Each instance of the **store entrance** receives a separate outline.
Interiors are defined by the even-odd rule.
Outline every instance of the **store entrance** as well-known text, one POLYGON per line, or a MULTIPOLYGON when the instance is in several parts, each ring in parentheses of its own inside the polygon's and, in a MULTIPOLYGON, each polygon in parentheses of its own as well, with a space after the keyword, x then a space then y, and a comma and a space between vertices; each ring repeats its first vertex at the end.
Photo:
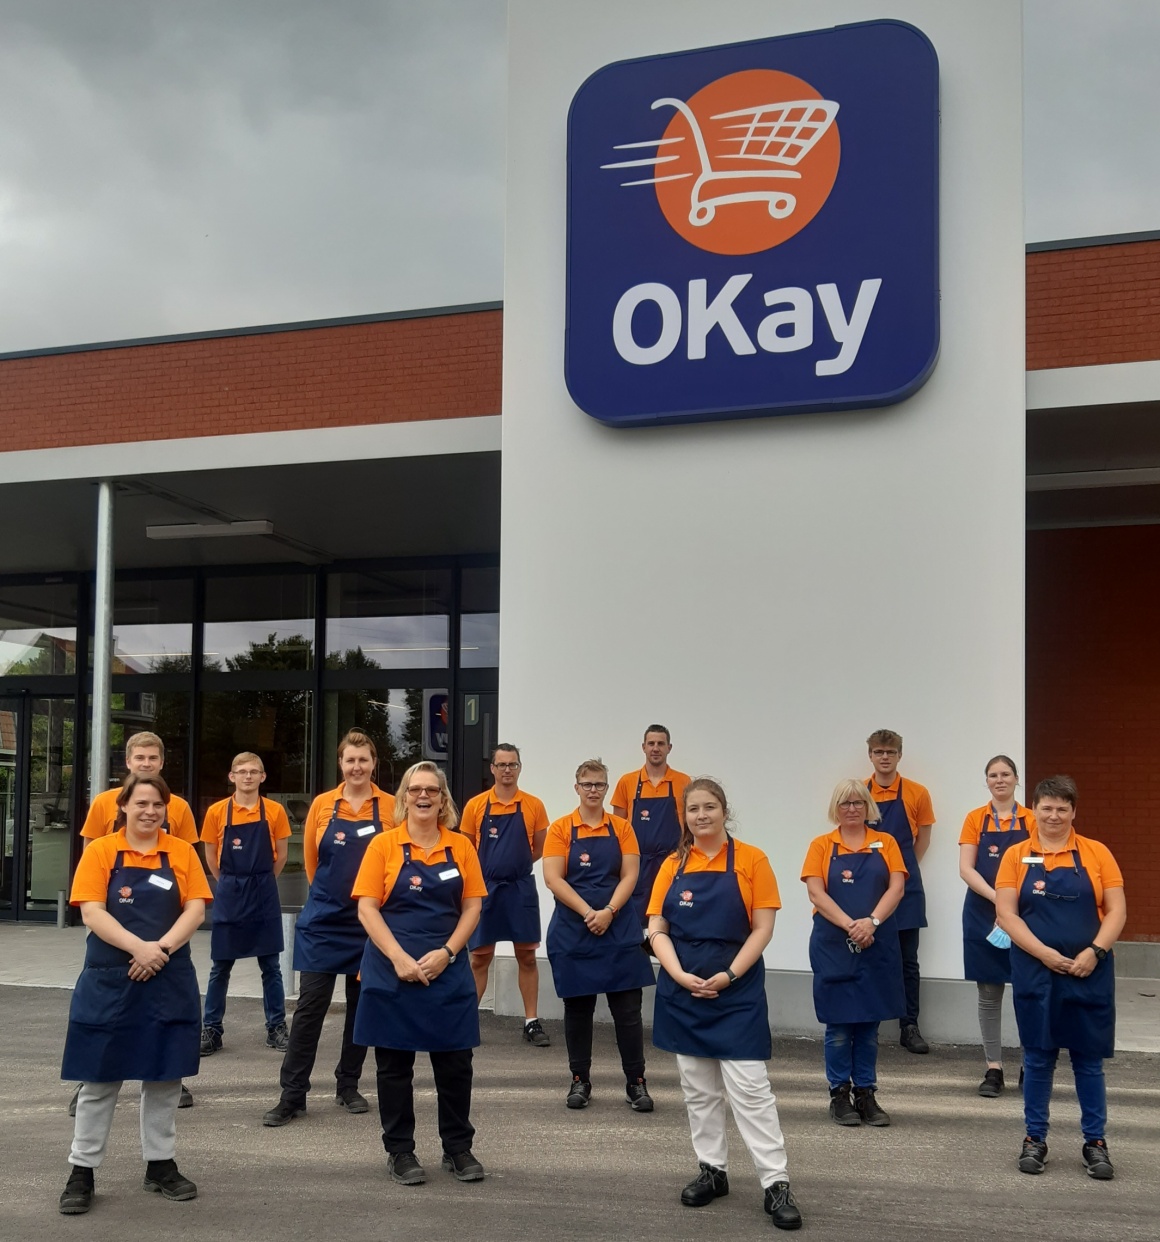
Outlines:
POLYGON ((47 920, 55 918, 59 891, 68 889, 75 820, 75 698, 62 696, 39 696, 30 693, 0 697, 0 812, 3 824, 3 849, 0 858, 0 920, 47 920))

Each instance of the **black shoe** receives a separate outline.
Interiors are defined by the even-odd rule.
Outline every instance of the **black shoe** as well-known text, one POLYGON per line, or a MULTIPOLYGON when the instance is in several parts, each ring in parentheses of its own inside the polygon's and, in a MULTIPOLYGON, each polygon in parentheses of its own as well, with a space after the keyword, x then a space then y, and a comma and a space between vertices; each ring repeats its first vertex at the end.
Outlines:
POLYGON ((853 1104, 857 1114, 866 1125, 877 1127, 885 1127, 891 1125, 891 1120, 888 1114, 878 1105, 874 1088, 863 1088, 855 1087, 853 1093, 853 1104))
POLYGON ((801 1214, 791 1193, 788 1181, 778 1181, 765 1190, 764 1211, 771 1216, 774 1226, 784 1230, 796 1230, 802 1226, 801 1214))
POLYGON ((642 1113, 654 1111, 654 1102, 647 1089, 647 1085, 644 1077, 626 1084, 626 1099, 633 1110, 642 1113))
POLYGON ((474 1156, 472 1152, 468 1151, 452 1154, 444 1152, 442 1158, 442 1169, 451 1172, 456 1179, 463 1182, 470 1182, 483 1180, 485 1176, 483 1166, 474 1156))
POLYGON ((830 1089, 830 1102, 829 1111, 831 1119, 840 1126, 861 1126, 861 1117, 851 1100, 849 1083, 830 1089))
POLYGON ((267 1029, 266 1042, 267 1047, 283 1053, 287 1050, 289 1042, 289 1031, 286 1022, 282 1022, 273 1027, 267 1029))
POLYGON ((336 1096, 336 1103, 352 1114, 366 1114, 369 1110, 369 1104, 367 1100, 355 1087, 337 1089, 336 1096))
POLYGON ((566 1100, 566 1107, 570 1109, 585 1109, 589 1104, 592 1090, 590 1081, 584 1080, 574 1075, 566 1100))
POLYGON ((916 1023, 901 1024, 900 1031, 900 1045, 909 1052, 917 1054, 929 1054, 929 1046, 922 1036, 916 1023))
POLYGON ((182 1083, 179 1096, 178 1109, 193 1108, 194 1100, 192 1094, 186 1086, 182 1083))
POLYGON ((706 1205, 716 1198, 728 1195, 729 1185, 726 1171, 701 1162, 699 1165, 700 1173, 682 1189, 680 1200, 683 1205, 691 1207, 698 1207, 706 1205))
POLYGON ((68 1215, 83 1214, 90 1210, 94 1191, 94 1173, 92 1168, 72 1165, 70 1174, 59 1200, 59 1213, 68 1215))
POLYGON ((1105 1140, 1101 1139, 1093 1142, 1084 1142, 1082 1149, 1082 1157, 1088 1176, 1098 1180, 1110 1180, 1114 1178, 1114 1171, 1105 1140))
POLYGON ((388 1170, 391 1180, 402 1185, 413 1185, 422 1184, 426 1179, 426 1172, 412 1151, 388 1155, 388 1170))
POLYGON ((263 1125, 269 1127, 279 1127, 287 1124, 295 1117, 306 1112, 305 1104, 299 1105, 292 1104, 283 1099, 273 1108, 265 1113, 263 1117, 263 1125))
POLYGON ((981 1097, 990 1098, 996 1098, 1002 1094, 1005 1088, 1004 1073, 1001 1068, 988 1068, 978 1088, 978 1093, 981 1097))
POLYGON ((1046 1143, 1029 1137, 1025 1137, 1018 1163, 1018 1167, 1021 1172, 1032 1174, 1038 1174, 1043 1172, 1047 1158, 1048 1150, 1046 1143))
POLYGON ((200 1056, 205 1057, 210 1056, 223 1047, 223 1036, 221 1032, 207 1026, 203 1026, 200 1041, 200 1056))
POLYGON ((75 1117, 81 1086, 78 1085, 71 1096, 68 1107, 68 1116, 75 1117))
POLYGON ((195 1184, 180 1173, 174 1160, 148 1161, 142 1188, 148 1191, 159 1192, 167 1199, 173 1201, 188 1201, 197 1197, 197 1188, 195 1184))
POLYGON ((524 1040, 537 1047, 549 1047, 551 1041, 538 1019, 533 1019, 525 1023, 523 1034, 524 1040))

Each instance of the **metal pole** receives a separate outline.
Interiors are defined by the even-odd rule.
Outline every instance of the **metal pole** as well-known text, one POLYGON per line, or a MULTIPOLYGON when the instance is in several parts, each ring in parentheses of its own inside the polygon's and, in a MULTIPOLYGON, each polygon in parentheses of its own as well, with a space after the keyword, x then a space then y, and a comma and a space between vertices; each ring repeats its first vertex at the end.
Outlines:
POLYGON ((113 482, 103 479, 99 485, 97 525, 95 591, 93 622, 93 666, 90 771, 90 801, 107 787, 109 775, 109 752, 113 613, 114 513, 113 482))

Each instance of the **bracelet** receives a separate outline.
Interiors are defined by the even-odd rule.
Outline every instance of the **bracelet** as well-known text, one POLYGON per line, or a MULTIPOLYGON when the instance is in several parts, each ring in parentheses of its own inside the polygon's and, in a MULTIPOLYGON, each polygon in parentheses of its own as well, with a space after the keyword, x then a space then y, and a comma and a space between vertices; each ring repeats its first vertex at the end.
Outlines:
POLYGON ((729 980, 730 984, 736 983, 738 977, 732 968, 726 968, 725 972, 729 980))
POLYGON ((659 930, 652 933, 647 936, 648 943, 651 945, 654 939, 658 936, 665 936, 671 939, 671 937, 667 931, 659 930))
POLYGON ((612 904, 608 904, 604 908, 610 911, 613 914, 614 918, 618 912, 616 908, 612 904))

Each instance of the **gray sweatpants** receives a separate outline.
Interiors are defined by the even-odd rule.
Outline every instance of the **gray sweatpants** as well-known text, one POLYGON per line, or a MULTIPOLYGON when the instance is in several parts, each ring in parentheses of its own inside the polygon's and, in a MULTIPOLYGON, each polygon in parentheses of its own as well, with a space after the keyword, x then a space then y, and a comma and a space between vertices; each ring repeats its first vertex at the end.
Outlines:
MULTIPOLYGON (((69 1160, 72 1165, 96 1169, 102 1164, 122 1082, 82 1082, 77 1102, 74 1134, 69 1160)), ((140 1127, 142 1154, 146 1162, 169 1160, 175 1157, 176 1127, 176 1113, 180 1097, 181 1081, 177 1080, 142 1082, 140 1109, 140 1127)))

